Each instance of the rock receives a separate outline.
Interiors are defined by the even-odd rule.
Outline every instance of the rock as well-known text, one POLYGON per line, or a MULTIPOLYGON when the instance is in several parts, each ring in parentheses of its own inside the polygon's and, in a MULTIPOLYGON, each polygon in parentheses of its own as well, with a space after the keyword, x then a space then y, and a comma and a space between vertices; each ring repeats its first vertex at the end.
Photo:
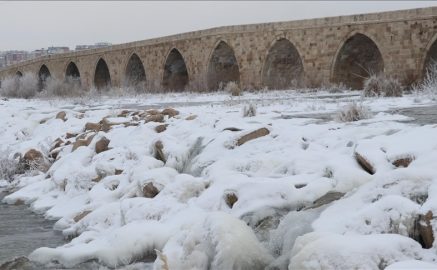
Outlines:
POLYGON ((123 170, 119 169, 115 169, 115 173, 113 174, 118 175, 119 175, 123 173, 123 170))
POLYGON ((14 203, 15 206, 24 205, 25 203, 23 200, 19 199, 17 199, 14 203))
POLYGON ((172 117, 176 117, 174 116, 179 115, 179 111, 176 110, 172 108, 167 108, 163 110, 162 110, 161 114, 169 116, 170 118, 172 117))
POLYGON ((73 218, 74 222, 78 223, 76 222, 78 222, 86 216, 92 212, 88 210, 87 210, 85 211, 84 211, 80 213, 73 218))
POLYGON ((108 146, 110 142, 110 140, 105 137, 102 137, 98 142, 97 140, 95 147, 95 151, 97 154, 108 150, 108 146))
POLYGON ((155 131, 158 133, 164 132, 166 129, 168 125, 166 124, 161 124, 163 125, 159 125, 155 127, 155 131))
POLYGON ((64 121, 64 123, 67 119, 66 118, 66 113, 65 111, 61 111, 57 113, 56 118, 56 119, 60 119, 64 121))
POLYGON ((65 136, 66 139, 69 139, 77 136, 79 134, 69 133, 67 132, 65 136))
POLYGON ((261 128, 259 129, 254 131, 241 137, 241 138, 237 140, 237 146, 240 146, 249 141, 260 137, 268 135, 271 132, 266 128, 261 128))
POLYGON ((126 117, 132 112, 128 110, 125 110, 121 111, 118 115, 118 117, 126 117))
POLYGON ((104 118, 100 121, 101 129, 102 131, 107 132, 112 128, 112 124, 105 118, 104 118))
POLYGON ((82 146, 88 146, 89 144, 87 140, 83 139, 77 139, 73 145, 72 152, 76 150, 78 148, 82 146))
POLYGON ((226 204, 231 208, 232 208, 234 204, 238 201, 238 198, 236 194, 232 192, 228 192, 230 193, 226 193, 224 197, 226 204))
POLYGON ((97 183, 101 181, 103 177, 102 175, 98 175, 90 181, 95 182, 97 183))
POLYGON ((197 118, 197 115, 191 115, 187 117, 186 116, 185 120, 193 120, 197 118))
POLYGON ((338 200, 342 198, 345 194, 345 193, 333 191, 330 191, 326 193, 326 194, 314 201, 312 206, 305 208, 308 209, 317 208, 324 205, 328 204, 336 200, 338 200))
POLYGON ((154 186, 152 182, 150 182, 145 185, 144 185, 142 190, 143 192, 144 197, 149 198, 154 198, 159 192, 159 190, 154 186))
POLYGON ((61 138, 57 138, 52 144, 53 145, 50 149, 49 151, 51 152, 52 151, 55 149, 60 147, 64 142, 61 138))
POLYGON ((164 115, 162 114, 157 114, 155 115, 148 115, 145 119, 145 121, 146 123, 151 122, 164 122, 164 115))
POLYGON ((238 128, 232 127, 227 128, 223 129, 223 131, 230 131, 235 132, 243 130, 238 128))
POLYGON ((297 189, 300 189, 308 185, 306 184, 296 184, 293 186, 297 189))
POLYGON ((0 265, 0 270, 16 270, 20 269, 24 270, 29 269, 34 269, 31 265, 29 259, 23 256, 15 258, 13 260, 4 262, 4 263, 0 265))
POLYGON ((410 164, 414 159, 414 157, 410 156, 406 156, 406 157, 397 159, 391 163, 398 168, 401 167, 407 168, 410 164))
POLYGON ((355 152, 355 158, 358 163, 362 168, 363 169, 367 172, 372 175, 376 173, 375 169, 367 159, 357 152, 355 152))
POLYGON ((415 240, 421 244, 423 248, 428 249, 432 247, 434 240, 433 229, 431 223, 432 218, 433 220, 433 214, 430 210, 424 215, 419 215, 417 219, 416 219, 414 223, 414 227, 412 233, 410 233, 410 237, 415 240))
POLYGON ((149 115, 154 115, 161 114, 159 111, 159 110, 154 109, 150 109, 146 111, 146 114, 149 115))
POLYGON ((54 159, 52 160, 56 160, 58 156, 58 155, 61 151, 63 149, 59 148, 58 148, 51 150, 49 153, 49 158, 54 159))
POLYGON ((101 125, 100 123, 96 123, 88 122, 85 126, 84 131, 93 131, 97 132, 101 130, 101 125))
POLYGON ((95 134, 93 134, 89 136, 86 138, 87 145, 89 145, 92 141, 95 136, 95 134))
POLYGON ((25 153, 22 160, 22 164, 23 162, 26 169, 36 168, 34 169, 43 170, 48 169, 45 163, 44 157, 42 153, 40 151, 33 149, 31 149, 25 153))
POLYGON ((157 141, 154 145, 154 154, 155 158, 164 162, 165 163, 166 161, 165 156, 163 150, 164 147, 162 142, 161 141, 157 141))
POLYGON ((123 123, 124 127, 135 126, 139 126, 139 123, 131 122, 126 122, 128 123, 123 123))

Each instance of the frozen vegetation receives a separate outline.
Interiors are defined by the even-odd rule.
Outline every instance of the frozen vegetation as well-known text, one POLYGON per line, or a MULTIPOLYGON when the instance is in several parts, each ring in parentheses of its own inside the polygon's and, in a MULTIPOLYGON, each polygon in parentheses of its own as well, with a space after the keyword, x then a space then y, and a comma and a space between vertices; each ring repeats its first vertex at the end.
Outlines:
MULTIPOLYGON (((3 201, 10 204, 24 203, 47 218, 57 220, 55 228, 71 241, 63 246, 52 248, 40 247, 29 255, 30 260, 45 267, 76 267, 85 263, 97 264, 105 268, 150 269, 315 269, 437 269, 437 247, 433 235, 437 229, 437 222, 433 215, 437 210, 437 177, 435 171, 437 156, 436 125, 416 125, 407 117, 393 112, 398 108, 434 105, 433 96, 421 91, 399 97, 361 97, 360 92, 324 89, 319 91, 264 91, 233 96, 226 92, 198 94, 145 94, 115 98, 98 95, 65 99, 42 97, 35 99, 4 99, 0 101, 0 177, 0 186, 11 192, 3 201)), ((3 94, 14 82, 10 81, 3 85, 3 94)))

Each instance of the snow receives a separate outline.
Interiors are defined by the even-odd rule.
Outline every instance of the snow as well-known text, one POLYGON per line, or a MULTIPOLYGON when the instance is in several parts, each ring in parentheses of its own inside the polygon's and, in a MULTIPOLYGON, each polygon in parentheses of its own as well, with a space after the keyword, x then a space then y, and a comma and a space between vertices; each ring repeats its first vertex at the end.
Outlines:
MULTIPOLYGON (((114 98, 109 97, 98 100, 25 100, 13 99, 0 101, 0 153, 4 153, 3 159, 12 159, 17 152, 23 156, 31 148, 40 151, 47 158, 55 140, 59 138, 72 143, 61 147, 57 158, 46 172, 32 171, 16 177, 13 181, 0 180, 0 188, 15 191, 4 198, 4 202, 13 204, 20 199, 33 210, 57 221, 54 228, 72 240, 63 246, 55 248, 40 247, 28 256, 34 262, 72 267, 91 261, 113 268, 139 263, 148 263, 156 269, 316 269, 405 269, 432 265, 437 260, 436 245, 427 250, 410 237, 418 216, 437 209, 437 179, 434 168, 437 157, 437 130, 433 124, 420 126, 409 122, 411 118, 396 113, 396 109, 433 105, 433 101, 424 96, 419 99, 412 95, 395 98, 362 98, 355 92, 340 94, 272 91, 245 94, 241 97, 231 97, 224 93, 197 94, 189 93, 114 98), (122 117, 118 114, 125 109, 142 112, 151 108, 163 109, 170 106, 180 111, 180 115, 165 119, 166 131, 157 134, 155 127, 163 123, 136 121, 133 116, 122 117), (86 136, 95 135, 89 145, 72 150, 75 138, 66 139, 66 132, 83 134, 86 122, 98 123, 105 117, 113 126, 109 131, 88 132, 86 136), (360 102, 372 111, 372 118, 353 122, 337 122, 335 114, 350 102, 360 102), (237 146, 237 139, 260 128, 267 128, 270 133, 237 146), (363 170, 353 157, 357 151, 375 168, 374 176, 363 170), (339 199, 320 206, 313 203, 321 197, 335 192, 342 195, 339 199), (95 144, 103 137, 110 139, 109 150, 96 154, 95 144), (242 109, 250 103, 256 106, 257 116, 243 118, 242 109), (407 168, 397 168, 392 162, 403 157, 411 157, 413 161, 407 168), (154 197, 144 197, 143 188, 151 183, 159 193, 154 197), (157 159, 155 143, 162 142, 165 162, 157 159), (62 109, 67 114, 65 122, 54 117, 62 109), (232 206, 227 200, 227 194, 234 194, 237 199, 232 206), (198 115, 194 120, 185 120, 189 115, 198 115), (126 121, 136 125, 125 126, 126 121)), ((432 220, 434 234, 437 223, 432 220)))

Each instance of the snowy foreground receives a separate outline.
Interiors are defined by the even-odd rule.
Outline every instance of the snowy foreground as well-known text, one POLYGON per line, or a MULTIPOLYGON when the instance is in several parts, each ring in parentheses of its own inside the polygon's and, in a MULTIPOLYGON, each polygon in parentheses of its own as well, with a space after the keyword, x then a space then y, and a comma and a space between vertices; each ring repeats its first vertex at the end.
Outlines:
POLYGON ((422 227, 437 230, 437 220, 431 217, 427 225, 418 218, 437 212, 437 129, 435 125, 416 126, 408 117, 392 112, 397 108, 434 105, 427 97, 406 96, 399 98, 364 99, 362 103, 372 111, 373 118, 353 122, 341 122, 332 117, 348 103, 361 100, 356 92, 336 96, 325 93, 298 94, 288 91, 244 95, 238 98, 223 94, 156 95, 137 98, 105 98, 77 103, 67 100, 0 100, 0 146, 3 159, 12 159, 18 152, 23 156, 32 148, 43 154, 33 170, 9 182, 2 180, 0 185, 15 192, 4 198, 7 203, 26 203, 35 211, 57 221, 54 229, 61 230, 70 243, 57 248, 39 248, 29 255, 30 260, 43 265, 73 267, 86 262, 94 262, 106 268, 146 269, 437 269, 437 243, 424 249, 414 232, 420 222, 422 227), (258 112, 252 117, 243 117, 242 110, 250 102, 256 106, 258 112), (161 111, 169 106, 179 111, 177 115, 172 111, 161 120, 151 108, 161 111), (371 166, 370 173, 357 163, 357 154, 371 166), (105 123, 104 131, 89 123, 105 123), (248 140, 246 135, 258 130, 256 136, 248 140), (400 159, 412 163, 398 165, 400 159), (67 114, 62 116, 55 117, 61 110, 67 114))

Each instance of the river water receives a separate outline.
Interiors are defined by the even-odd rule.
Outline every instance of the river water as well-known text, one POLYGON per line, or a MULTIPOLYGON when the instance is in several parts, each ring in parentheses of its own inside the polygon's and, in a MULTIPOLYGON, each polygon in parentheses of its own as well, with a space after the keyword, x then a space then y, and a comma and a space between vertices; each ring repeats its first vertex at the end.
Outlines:
MULTIPOLYGON (((56 247, 65 243, 63 236, 60 232, 53 230, 54 221, 47 220, 41 215, 36 214, 31 211, 27 205, 9 205, 4 203, 0 203, 0 265, 5 262, 21 256, 27 256, 35 249, 41 247, 56 247)), ((6 194, 0 191, 0 202, 6 194)))

